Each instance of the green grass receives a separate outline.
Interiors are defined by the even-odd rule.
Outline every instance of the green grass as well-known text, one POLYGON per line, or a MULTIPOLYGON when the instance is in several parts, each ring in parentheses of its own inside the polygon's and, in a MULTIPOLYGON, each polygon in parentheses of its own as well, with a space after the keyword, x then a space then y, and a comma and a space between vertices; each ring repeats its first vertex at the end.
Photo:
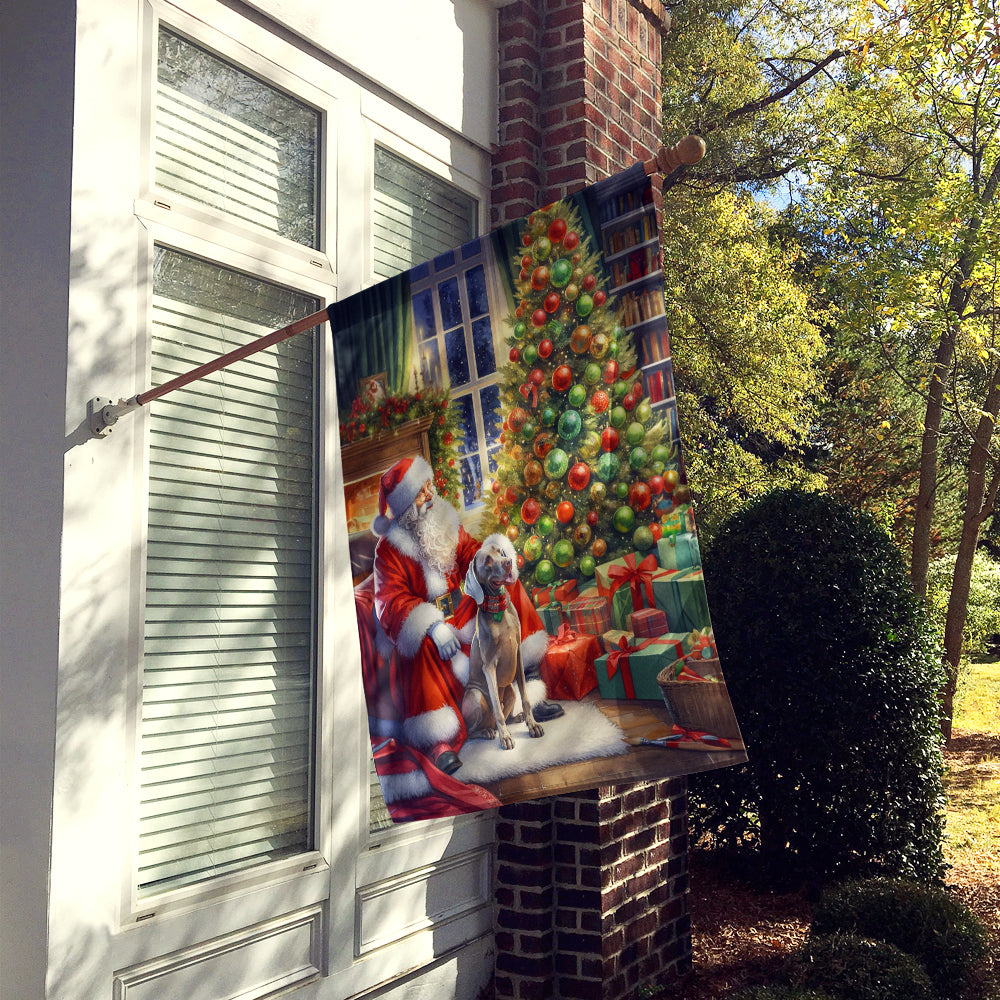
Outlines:
POLYGON ((973 663, 970 668, 962 673, 957 693, 954 727, 969 732, 1000 734, 1000 661, 973 663))

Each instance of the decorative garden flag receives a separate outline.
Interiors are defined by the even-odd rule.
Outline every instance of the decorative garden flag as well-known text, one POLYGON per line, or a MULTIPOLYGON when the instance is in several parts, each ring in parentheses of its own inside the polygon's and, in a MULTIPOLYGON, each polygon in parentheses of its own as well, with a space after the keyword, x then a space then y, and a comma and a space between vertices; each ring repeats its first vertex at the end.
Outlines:
POLYGON ((348 527, 371 744, 382 795, 393 820, 406 820, 455 814, 605 784, 691 773, 739 763, 747 759, 715 647, 677 419, 656 219, 649 179, 639 165, 331 307, 348 527))

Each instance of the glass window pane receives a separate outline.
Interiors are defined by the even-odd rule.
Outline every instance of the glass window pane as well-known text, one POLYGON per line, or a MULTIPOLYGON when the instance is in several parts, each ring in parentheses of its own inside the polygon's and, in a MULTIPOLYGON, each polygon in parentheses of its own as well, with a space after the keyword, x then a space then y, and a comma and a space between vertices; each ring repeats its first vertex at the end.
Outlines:
POLYGON ((423 342, 420 348, 421 366, 421 377, 424 385, 439 387, 443 386, 442 368, 440 358, 438 342, 434 339, 423 342))
POLYGON ((463 504, 467 510, 482 503, 482 473, 480 457, 477 452, 466 456, 461 461, 461 470, 463 493, 463 504))
POLYGON ((453 388, 465 385, 469 382, 469 367, 465 341, 464 329, 460 327, 445 334, 445 344, 450 382, 453 388))
POLYGON ((453 397, 452 405, 459 407, 459 422, 464 434, 463 451, 478 451, 479 444, 472 395, 467 394, 457 398, 453 397))
POLYGON ((415 329, 419 340, 424 340, 435 335, 436 329, 433 310, 433 300, 431 290, 427 288, 414 294, 412 298, 412 305, 415 329))
POLYGON ((463 322, 463 313, 459 290, 458 279, 454 277, 441 283, 438 288, 438 294, 441 312, 442 327, 447 330, 463 322))
MULTIPOLYGON (((139 889, 141 895, 202 881, 312 848, 314 668, 315 434, 315 331, 294 337, 171 393, 150 409, 148 535, 140 749, 139 889)), ((157 248, 154 260, 152 382, 155 386, 315 310, 317 301, 296 292, 171 250, 157 248)))
POLYGON ((449 251, 439 255, 435 258, 434 263, 435 270, 439 272, 454 266, 455 260, 455 256, 453 251, 449 251))
POLYGON ((461 248, 461 255, 463 260, 467 260, 476 256, 482 252, 482 239, 476 239, 464 244, 461 248))
POLYGON ((489 303, 487 295, 484 267, 480 265, 466 272, 466 283, 470 317, 480 316, 489 312, 489 303))
POLYGON ((219 210, 232 217, 307 246, 318 247, 320 113, 243 70, 198 47, 161 26, 159 40, 155 128, 155 185, 219 210))
POLYGON ((477 377, 483 378, 495 372, 496 368, 491 322, 488 315, 472 322, 473 343, 476 362, 477 377))
POLYGON ((486 385, 482 390, 480 397, 484 423, 486 442, 489 447, 499 444, 499 439, 502 429, 502 415, 500 405, 499 388, 497 384, 486 385))

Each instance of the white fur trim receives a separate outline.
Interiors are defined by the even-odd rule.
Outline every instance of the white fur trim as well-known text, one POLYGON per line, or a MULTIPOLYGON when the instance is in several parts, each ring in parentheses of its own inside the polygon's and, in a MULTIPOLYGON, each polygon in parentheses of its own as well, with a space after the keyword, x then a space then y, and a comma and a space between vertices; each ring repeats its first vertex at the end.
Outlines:
POLYGON ((443 613, 435 605, 428 603, 422 603, 415 606, 407 616, 400 629, 397 639, 397 648, 401 656, 407 659, 411 658, 417 653, 424 638, 436 623, 444 621, 443 613))
POLYGON ((403 555, 415 561, 420 565, 424 575, 426 594, 427 598, 432 600, 450 592, 446 577, 428 563, 414 536, 394 520, 383 537, 394 548, 403 555))
POLYGON ((468 684, 470 673, 470 663, 469 656, 463 652, 459 652, 450 660, 453 673, 460 683, 464 686, 468 684))
POLYGON ((516 582, 518 575, 516 553, 513 544, 505 534, 495 533, 486 537, 481 544, 485 546, 489 543, 499 548, 511 561, 511 573, 513 578, 510 582, 516 582))
POLYGON ((432 793, 432 788, 426 775, 422 770, 418 769, 410 772, 379 776, 379 780, 385 802, 389 804, 399 801, 423 797, 432 793))
POLYGON ((430 749, 436 744, 449 741, 458 735, 460 728, 459 718, 450 706, 445 706, 405 719, 403 723, 404 738, 407 743, 419 749, 430 749))
POLYGON ((393 518, 407 509, 414 501, 428 480, 433 479, 433 473, 429 463, 419 454, 414 456, 412 462, 403 477, 393 490, 385 499, 393 518))
POLYGON ((529 703, 533 706, 537 705, 547 699, 547 691, 545 683, 541 678, 535 678, 526 681, 526 693, 529 703))
POLYGON ((521 646, 523 663, 526 672, 539 666, 547 650, 550 638, 544 630, 539 630, 527 636, 522 642, 521 646))
POLYGON ((474 614, 461 628, 453 628, 463 645, 470 645, 475 635, 478 614, 474 614))

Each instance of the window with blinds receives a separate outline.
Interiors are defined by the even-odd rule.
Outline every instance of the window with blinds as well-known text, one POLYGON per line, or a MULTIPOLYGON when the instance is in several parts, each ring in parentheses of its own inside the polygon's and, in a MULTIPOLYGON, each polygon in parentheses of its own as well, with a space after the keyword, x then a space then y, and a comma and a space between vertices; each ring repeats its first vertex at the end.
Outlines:
POLYGON ((310 247, 318 247, 318 186, 320 113, 303 103, 161 26, 158 36, 158 59, 154 136, 155 183, 160 190, 174 192, 237 220, 310 247))
MULTIPOLYGON (((172 393, 150 407, 149 497, 140 751, 141 791, 138 864, 140 896, 192 883, 312 848, 316 493, 314 447, 316 422, 315 330, 286 341, 172 393)), ((155 248, 153 299, 152 382, 158 384, 319 308, 314 298, 163 247, 155 248)))
MULTIPOLYGON (((460 189, 417 167, 387 149, 376 144, 374 157, 373 242, 374 274, 381 280, 412 268, 474 238, 477 226, 477 201, 460 189)), ((374 832, 392 826, 372 760, 370 768, 370 831, 374 832)))

